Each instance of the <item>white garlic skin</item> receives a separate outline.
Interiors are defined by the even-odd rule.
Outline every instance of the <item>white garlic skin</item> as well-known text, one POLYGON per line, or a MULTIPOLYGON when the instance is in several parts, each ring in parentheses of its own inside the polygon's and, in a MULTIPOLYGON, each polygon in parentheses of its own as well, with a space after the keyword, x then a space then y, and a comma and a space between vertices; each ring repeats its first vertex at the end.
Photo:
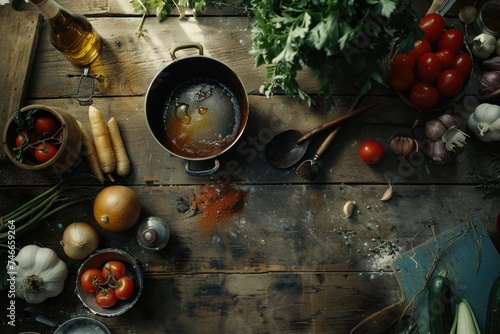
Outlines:
POLYGON ((475 135, 480 141, 487 142, 500 141, 500 106, 492 104, 487 103, 483 103, 479 105, 469 117, 467 121, 467 124, 469 128, 475 135))
POLYGON ((496 38, 490 35, 483 33, 474 38, 473 43, 471 50, 472 54, 476 57, 481 59, 485 59, 491 56, 495 52, 496 48, 496 38))

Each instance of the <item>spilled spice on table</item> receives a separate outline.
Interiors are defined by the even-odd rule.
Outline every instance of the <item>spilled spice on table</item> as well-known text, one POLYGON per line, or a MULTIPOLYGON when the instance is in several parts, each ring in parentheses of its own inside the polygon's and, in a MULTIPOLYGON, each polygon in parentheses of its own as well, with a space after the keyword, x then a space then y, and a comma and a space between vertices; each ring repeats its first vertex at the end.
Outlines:
POLYGON ((209 185, 201 188, 195 195, 191 202, 191 208, 196 210, 198 215, 198 220, 201 230, 208 231, 214 230, 217 224, 228 220, 236 213, 243 209, 244 204, 248 191, 237 189, 230 185, 209 185))

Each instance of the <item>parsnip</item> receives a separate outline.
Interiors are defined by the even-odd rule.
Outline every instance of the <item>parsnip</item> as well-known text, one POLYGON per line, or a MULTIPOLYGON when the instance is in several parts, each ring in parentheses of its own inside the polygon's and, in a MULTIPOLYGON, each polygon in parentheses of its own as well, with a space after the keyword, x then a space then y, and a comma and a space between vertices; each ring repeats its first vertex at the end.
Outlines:
POLYGON ((81 131, 83 140, 82 144, 84 153, 87 160, 89 164, 92 174, 102 183, 103 183, 105 179, 104 174, 99 163, 95 147, 92 139, 89 133, 83 124, 79 121, 77 121, 81 131))
POLYGON ((125 147, 119 128, 118 124, 115 118, 111 117, 106 124, 109 136, 116 160, 116 174, 121 177, 125 177, 129 174, 131 167, 130 161, 126 151, 125 147))
POLYGON ((89 116, 90 124, 95 146, 97 155, 101 168, 104 173, 109 175, 115 171, 116 164, 116 160, 109 136, 105 120, 101 111, 91 105, 89 108, 89 116))

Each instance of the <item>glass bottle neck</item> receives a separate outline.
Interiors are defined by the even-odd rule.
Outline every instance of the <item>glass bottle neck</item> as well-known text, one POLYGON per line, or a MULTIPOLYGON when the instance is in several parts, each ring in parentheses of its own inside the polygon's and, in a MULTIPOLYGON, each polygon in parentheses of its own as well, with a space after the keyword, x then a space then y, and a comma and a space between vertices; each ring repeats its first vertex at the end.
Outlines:
POLYGON ((30 0, 38 9, 43 15, 47 20, 49 20, 53 18, 60 12, 61 8, 61 6, 53 0, 30 0))

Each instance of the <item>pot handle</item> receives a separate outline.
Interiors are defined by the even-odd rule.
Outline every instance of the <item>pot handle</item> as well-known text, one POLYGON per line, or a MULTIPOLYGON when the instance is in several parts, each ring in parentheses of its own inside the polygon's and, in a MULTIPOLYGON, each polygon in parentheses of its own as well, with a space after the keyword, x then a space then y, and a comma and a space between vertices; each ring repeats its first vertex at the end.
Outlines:
POLYGON ((171 47, 170 54, 172 59, 176 61, 177 57, 175 54, 176 52, 180 50, 194 48, 198 49, 199 53, 199 55, 203 55, 203 47, 200 43, 196 42, 189 42, 185 43, 182 43, 177 45, 172 48, 171 47))
POLYGON ((214 163, 214 167, 211 168, 206 170, 192 170, 190 166, 191 161, 186 162, 185 168, 185 172, 189 175, 198 177, 203 176, 208 176, 213 174, 217 171, 220 166, 219 160, 215 158, 214 163))

